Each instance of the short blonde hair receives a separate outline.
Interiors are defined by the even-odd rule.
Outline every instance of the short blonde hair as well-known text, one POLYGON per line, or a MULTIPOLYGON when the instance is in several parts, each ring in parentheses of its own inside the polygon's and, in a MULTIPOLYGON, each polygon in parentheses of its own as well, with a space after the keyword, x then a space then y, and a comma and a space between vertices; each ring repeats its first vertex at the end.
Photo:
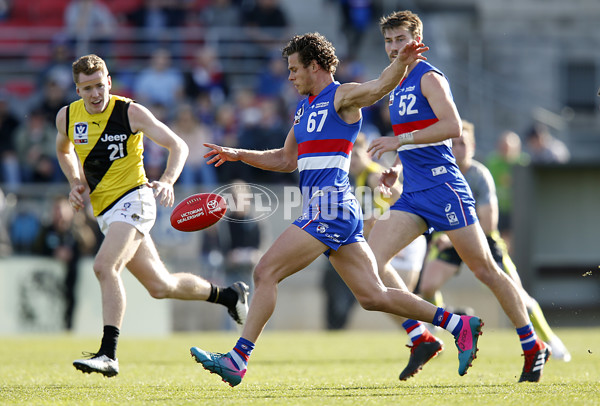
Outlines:
POLYGON ((102 70, 108 74, 108 70, 106 64, 104 60, 98 56, 94 54, 90 54, 81 57, 72 64, 72 69, 73 79, 76 84, 78 83, 78 76, 82 73, 86 75, 90 75, 97 71, 102 70))

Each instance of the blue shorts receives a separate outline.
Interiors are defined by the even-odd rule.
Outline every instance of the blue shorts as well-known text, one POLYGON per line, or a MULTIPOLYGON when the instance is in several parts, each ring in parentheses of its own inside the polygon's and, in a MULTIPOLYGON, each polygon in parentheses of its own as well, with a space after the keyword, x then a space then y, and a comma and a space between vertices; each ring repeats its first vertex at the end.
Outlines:
POLYGON ((417 215, 424 219, 429 228, 428 232, 439 231, 448 231, 462 228, 475 223, 478 221, 475 206, 475 202, 468 184, 462 179, 456 179, 455 181, 449 182, 424 190, 413 192, 403 192, 401 196, 390 209, 412 213, 417 215))
MULTIPOLYGON (((322 242, 331 249, 336 250, 341 246, 357 242, 364 242, 363 230, 362 211, 356 199, 349 199, 337 204, 330 204, 324 209, 317 204, 310 206, 306 212, 292 223, 299 227, 318 240, 322 242)), ((324 254, 328 255, 329 249, 324 254)))

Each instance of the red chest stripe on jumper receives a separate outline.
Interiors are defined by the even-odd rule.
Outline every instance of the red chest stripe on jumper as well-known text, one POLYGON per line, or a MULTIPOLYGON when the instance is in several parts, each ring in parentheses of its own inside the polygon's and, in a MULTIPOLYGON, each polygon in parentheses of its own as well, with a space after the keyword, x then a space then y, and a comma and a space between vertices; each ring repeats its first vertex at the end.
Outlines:
POLYGON ((324 140, 317 140, 305 141, 299 144, 298 145, 298 155, 309 153, 327 153, 342 152, 349 155, 352 150, 353 145, 350 141, 343 139, 328 139, 324 140))
POLYGON ((404 123, 398 124, 394 124, 393 127, 394 134, 397 135, 419 130, 426 128, 439 121, 436 117, 432 119, 423 120, 404 123))

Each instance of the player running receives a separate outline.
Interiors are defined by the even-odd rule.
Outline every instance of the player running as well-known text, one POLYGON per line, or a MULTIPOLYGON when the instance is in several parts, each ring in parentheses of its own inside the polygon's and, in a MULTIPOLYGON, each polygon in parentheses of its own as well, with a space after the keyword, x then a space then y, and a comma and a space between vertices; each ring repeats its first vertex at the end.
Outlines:
MULTIPOLYGON (((516 328, 525 357, 525 364, 519 381, 539 381, 544 365, 550 354, 550 348, 538 338, 528 316, 519 287, 500 268, 494 260, 484 233, 478 220, 473 197, 469 187, 456 163, 451 151, 452 139, 461 137, 461 121, 446 78, 437 68, 422 60, 416 60, 409 66, 407 76, 397 83, 390 95, 389 104, 390 117, 395 137, 381 137, 370 143, 369 152, 378 158, 386 151, 398 151, 397 164, 401 162, 404 178, 402 195, 390 209, 390 216, 377 221, 369 237, 369 241, 377 260, 380 275, 385 285, 395 287, 393 270, 389 265, 391 258, 421 234, 435 230, 446 232, 457 252, 475 276, 491 289, 506 314, 516 328)), ((422 23, 417 15, 409 11, 393 12, 380 20, 380 28, 384 38, 386 52, 391 61, 396 60, 401 49, 408 43, 422 40, 422 23)), ((393 184, 398 176, 399 168, 393 167, 382 175, 382 187, 393 184)))
POLYGON ((126 300, 121 273, 126 267, 155 299, 170 298, 186 300, 203 300, 224 305, 237 323, 243 324, 247 310, 248 286, 240 281, 227 288, 217 286, 192 273, 170 273, 161 260, 150 234, 156 218, 156 198, 164 207, 172 206, 174 201, 173 185, 181 172, 188 154, 188 146, 146 108, 124 97, 110 94, 112 81, 104 60, 93 54, 83 56, 73 63, 72 70, 77 93, 81 99, 61 108, 56 117, 57 135, 56 146, 58 162, 71 187, 69 201, 74 210, 83 210, 88 195, 99 226, 105 237, 95 258, 93 268, 100 285, 104 328, 99 350, 86 358, 73 361, 74 368, 86 373, 96 372, 108 377, 119 374, 119 364, 116 356, 117 344, 125 312, 126 300), (166 168, 160 179, 148 181, 143 164, 143 135, 169 151, 166 168))

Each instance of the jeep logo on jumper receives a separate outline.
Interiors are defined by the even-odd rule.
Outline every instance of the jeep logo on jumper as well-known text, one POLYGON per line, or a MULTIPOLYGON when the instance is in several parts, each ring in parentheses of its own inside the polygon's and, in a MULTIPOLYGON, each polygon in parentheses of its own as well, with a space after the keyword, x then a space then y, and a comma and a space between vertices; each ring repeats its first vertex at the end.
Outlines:
POLYGON ((212 192, 223 197, 227 203, 227 210, 223 218, 229 221, 241 223, 246 223, 265 219, 275 213, 279 205, 279 200, 276 194, 266 187, 260 185, 249 183, 235 183, 222 186, 212 192))
POLYGON ((104 134, 100 141, 105 142, 123 142, 127 140, 128 136, 125 134, 118 134, 114 135, 104 134))

